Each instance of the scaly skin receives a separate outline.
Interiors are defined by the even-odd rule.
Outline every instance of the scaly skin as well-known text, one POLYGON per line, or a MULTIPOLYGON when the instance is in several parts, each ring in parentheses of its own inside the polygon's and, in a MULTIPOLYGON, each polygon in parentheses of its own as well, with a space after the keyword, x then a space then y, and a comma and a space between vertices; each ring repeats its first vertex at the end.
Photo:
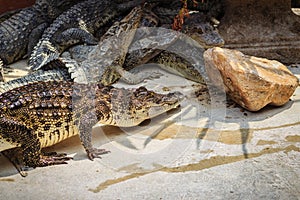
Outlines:
MULTIPOLYGON (((87 51, 90 50, 90 51, 95 50, 96 46, 75 45, 77 46, 69 48, 72 56, 77 56, 73 59, 62 59, 53 61, 45 66, 41 69, 23 77, 4 83, 0 87, 0 94, 12 89, 35 82, 40 81, 44 81, 55 80, 59 81, 61 80, 72 81, 75 77, 72 70, 76 73, 77 67, 80 68, 78 64, 87 59, 88 55, 87 51), (70 73, 66 70, 69 69, 70 73), (71 80, 71 74, 73 78, 71 80)), ((154 19, 142 18, 144 15, 143 11, 140 7, 136 7, 124 20, 116 22, 102 37, 102 40, 107 39, 110 37, 115 36, 123 31, 136 28, 136 24, 151 23, 157 23, 154 19)), ((109 72, 105 73, 107 77, 109 77, 116 71, 112 70, 109 72)), ((104 81, 110 78, 107 78, 103 77, 104 81)), ((105 69, 110 70, 110 68, 108 67, 105 69)), ((108 83, 105 85, 109 85, 112 83, 108 83)), ((79 77, 83 76, 81 74, 79 77)), ((77 80, 75 78, 75 83, 77 80)), ((102 72, 98 72, 99 74, 102 72)))
POLYGON ((72 81, 72 80, 69 73, 68 73, 67 69, 63 68, 53 68, 55 69, 43 70, 39 70, 28 75, 0 84, 0 94, 1 94, 8 91, 13 89, 19 87, 32 83, 42 81, 72 81))
MULTIPOLYGON (((146 63, 157 63, 162 68, 170 72, 175 73, 195 82, 206 83, 202 76, 203 76, 205 72, 204 68, 203 55, 204 50, 211 47, 224 45, 224 41, 217 31, 205 16, 201 13, 192 13, 184 22, 181 32, 182 34, 178 36, 176 41, 172 40, 166 42, 172 34, 174 36, 177 32, 169 30, 168 38, 164 38, 162 33, 145 39, 147 39, 147 44, 151 44, 150 40, 160 45, 154 47, 144 45, 140 45, 143 48, 138 48, 140 43, 145 44, 143 41, 135 40, 129 49, 123 68, 126 70, 130 70, 139 65, 146 63), (185 54, 185 58, 179 55, 185 54), (165 40, 160 41, 161 37, 165 40), (139 50, 131 50, 135 48, 139 50), (195 43, 193 45, 188 43, 195 43)), ((167 15, 176 13, 177 12, 165 11, 165 9, 157 8, 153 10, 158 12, 158 10, 167 15)), ((171 24, 159 24, 166 28, 171 28, 171 24)))
MULTIPOLYGON (((178 38, 175 32, 162 29, 157 29, 158 33, 153 33, 157 35, 148 34, 139 28, 133 40, 133 44, 129 45, 132 39, 126 38, 126 31, 129 36, 130 30, 141 27, 140 20, 146 18, 153 22, 156 16, 149 9, 141 8, 135 8, 130 14, 121 21, 113 25, 102 38, 101 42, 97 46, 81 45, 71 47, 69 50, 71 57, 76 60, 75 65, 69 65, 70 72, 72 72, 72 77, 78 82, 87 82, 90 80, 101 80, 104 85, 109 85, 122 77, 128 83, 137 83, 150 75, 141 73, 133 75, 127 71, 141 64, 149 62, 155 62, 160 64, 169 71, 176 71, 184 77, 197 82, 204 83, 201 73, 204 64, 194 65, 174 54, 168 53, 163 50, 174 44, 178 38), (120 28, 120 23, 125 24, 126 28, 120 28), (123 56, 125 51, 127 54, 125 60, 123 56), (125 37, 115 37, 124 34, 125 32, 125 37), (128 24, 132 24, 131 28, 127 28, 128 24), (148 42, 141 42, 144 38, 148 42), (116 31, 115 27, 119 27, 116 31), (114 58, 117 60, 113 62, 114 58), (141 38, 138 37, 142 34, 141 38)), ((183 26, 182 32, 196 41, 203 49, 215 46, 222 46, 224 41, 213 26, 207 21, 201 13, 194 13, 186 20, 183 26)), ((201 60, 201 54, 196 55, 201 60)), ((159 23, 152 23, 155 27, 159 23)), ((172 27, 169 23, 168 28, 172 27)))
MULTIPOLYGON (((142 26, 156 26, 158 23, 158 19, 151 11, 152 7, 141 8, 143 7, 135 7, 123 20, 115 22, 111 28, 102 36, 101 42, 97 45, 77 45, 69 49, 71 56, 74 60, 66 59, 62 59, 66 68, 68 68, 71 75, 75 82, 84 82, 83 78, 101 80, 103 84, 110 85, 118 79, 125 76, 124 80, 128 83, 137 83, 147 78, 159 75, 139 73, 134 75, 125 71, 131 69, 140 64, 148 62, 153 62, 161 64, 169 71, 176 71, 184 77, 197 82, 203 83, 200 72, 202 72, 202 64, 195 66, 177 55, 164 51, 159 53, 164 49, 173 44, 177 39, 175 34, 165 34, 162 29, 156 36, 146 35, 148 42, 152 36, 153 43, 148 43, 149 47, 144 45, 143 48, 131 52, 131 48, 135 48, 134 44, 139 42, 141 38, 137 38, 140 33, 144 34, 143 31, 138 31, 134 38, 135 42, 129 49, 125 62, 123 59, 131 39, 119 37, 118 36, 142 26), (121 48, 112 49, 110 41, 106 43, 102 40, 113 41, 116 39, 115 44, 119 42, 118 44, 121 48), (107 50, 107 52, 97 51, 97 48, 107 50), (118 59, 114 62, 110 53, 118 59), (100 57, 99 52, 104 54, 100 57), (91 77, 85 76, 83 75, 90 75, 91 77), (102 48, 106 46, 109 48, 102 48), (96 59, 101 57, 103 59, 96 59), (95 53, 89 53, 93 51, 95 53)), ((182 31, 194 39, 204 47, 215 46, 219 46, 224 43, 219 34, 214 30, 212 26, 202 19, 197 17, 199 13, 191 15, 185 22, 182 31)), ((13 88, 19 86, 38 80, 61 80, 61 76, 58 69, 56 77, 54 70, 38 78, 34 74, 14 82, 14 84, 4 84, 1 90, 3 92, 13 88)), ((200 60, 201 55, 196 55, 200 60)))
MULTIPOLYGON (((207 8, 200 11, 202 12, 192 12, 188 17, 184 18, 184 23, 181 31, 194 39, 201 45, 205 48, 209 48, 219 46, 223 46, 224 42, 223 38, 219 35, 218 31, 213 25, 211 21, 210 9, 212 5, 205 3, 206 4, 198 3, 198 7, 203 7, 207 8)), ((182 5, 174 2, 175 6, 161 7, 157 7, 152 10, 161 20, 159 26, 171 29, 173 21, 175 17, 178 13, 182 5)))
POLYGON ((21 9, 16 9, 18 10, 14 10, 6 12, 0 15, 0 23, 1 23, 6 20, 8 19, 15 14, 21 11, 21 9))
POLYGON ((137 28, 146 24, 149 25, 157 23, 156 19, 151 17, 148 14, 148 7, 141 6, 137 6, 124 18, 120 21, 115 22, 101 38, 97 46, 87 46, 83 45, 72 47, 69 50, 72 59, 60 59, 65 63, 75 82, 81 83, 96 82, 100 81, 103 85, 110 85, 120 78, 121 78, 128 83, 132 84, 141 82, 147 78, 154 78, 158 76, 157 73, 152 73, 148 74, 144 73, 140 75, 134 75, 126 71, 122 68, 128 48, 133 38, 137 28))
POLYGON ((141 87, 137 89, 130 89, 107 87, 97 84, 84 85, 71 82, 59 81, 61 82, 52 81, 48 82, 38 82, 26 85, 9 91, 0 95, 0 149, 13 163, 21 173, 21 175, 26 175, 23 171, 24 167, 38 167, 56 164, 63 164, 69 158, 62 154, 43 154, 41 150, 45 147, 51 146, 70 137, 79 133, 81 141, 90 159, 98 158, 101 154, 108 153, 106 150, 94 148, 91 143, 91 134, 92 126, 98 122, 109 125, 125 127, 135 126, 145 120, 159 115, 178 106, 183 96, 179 93, 159 94, 141 87))
POLYGON ((68 47, 77 43, 96 44, 97 42, 93 36, 94 32, 101 27, 104 26, 117 16, 131 9, 142 2, 142 0, 135 0, 120 4, 115 3, 114 1, 104 0, 87 0, 72 7, 67 11, 60 15, 45 31, 41 39, 35 48, 29 59, 29 65, 32 70, 37 70, 51 61, 58 58, 61 53, 68 47))
POLYGON ((0 24, 0 59, 3 59, 4 65, 9 64, 23 57, 27 52, 29 43, 34 42, 36 37, 45 29, 41 29, 47 24, 50 24, 54 19, 66 9, 79 0, 37 0, 35 4, 31 7, 25 8, 18 12, 17 12, 7 19, 0 24), (34 35, 30 34, 34 31, 34 35))

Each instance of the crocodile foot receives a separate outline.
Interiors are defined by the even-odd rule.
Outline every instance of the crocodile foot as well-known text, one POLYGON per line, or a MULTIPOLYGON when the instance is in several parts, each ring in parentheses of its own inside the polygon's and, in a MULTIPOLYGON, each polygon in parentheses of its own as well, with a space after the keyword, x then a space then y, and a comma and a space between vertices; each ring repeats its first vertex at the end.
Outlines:
POLYGON ((110 153, 110 151, 103 149, 92 148, 92 149, 87 150, 88 158, 93 161, 95 157, 96 158, 101 158, 100 154, 101 155, 110 153))
POLYGON ((68 160, 72 159, 72 157, 68 157, 67 154, 63 153, 50 152, 51 153, 43 153, 43 155, 40 155, 39 165, 38 163, 37 167, 42 167, 51 165, 66 164, 68 160))

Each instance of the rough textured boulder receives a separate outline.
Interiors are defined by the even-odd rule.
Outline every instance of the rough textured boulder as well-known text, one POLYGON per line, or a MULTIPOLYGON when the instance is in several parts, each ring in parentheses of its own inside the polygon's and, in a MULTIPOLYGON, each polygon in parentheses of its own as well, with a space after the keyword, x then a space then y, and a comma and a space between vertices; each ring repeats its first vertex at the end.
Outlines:
POLYGON ((248 110, 253 111, 258 111, 266 105, 268 104, 280 106, 286 103, 294 92, 299 83, 298 78, 293 75, 286 67, 286 66, 277 61, 245 55, 237 50, 232 50, 216 47, 207 50, 204 54, 205 64, 210 78, 216 83, 221 80, 225 87, 226 93, 237 103, 248 110), (217 75, 216 70, 220 72, 221 77, 217 75))

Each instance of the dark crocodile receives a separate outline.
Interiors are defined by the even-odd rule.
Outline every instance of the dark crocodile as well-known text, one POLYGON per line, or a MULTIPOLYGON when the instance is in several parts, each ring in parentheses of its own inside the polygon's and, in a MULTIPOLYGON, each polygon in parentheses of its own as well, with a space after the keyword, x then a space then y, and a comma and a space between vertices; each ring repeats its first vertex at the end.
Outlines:
MULTIPOLYGON (((187 9, 190 10, 198 11, 202 13, 207 15, 209 18, 212 17, 217 19, 218 21, 222 17, 223 17, 224 13, 225 1, 223 0, 187 0, 186 3, 187 9)), ((176 15, 178 14, 180 9, 183 8, 183 1, 165 0, 161 0, 160 6, 157 14, 162 17, 166 20, 172 20, 171 24, 172 23, 174 18, 170 18, 170 16, 175 14, 176 15)))
POLYGON ((79 83, 96 82, 100 81, 103 85, 110 85, 120 78, 121 78, 128 83, 133 84, 138 83, 148 78, 154 78, 159 75, 156 73, 146 73, 139 75, 141 76, 131 74, 122 68, 128 48, 135 34, 136 29, 141 26, 151 26, 157 24, 156 16, 151 16, 150 10, 152 5, 148 5, 138 6, 131 10, 131 12, 120 21, 116 21, 101 38, 99 44, 92 46, 78 45, 69 49, 72 59, 65 59, 61 58, 62 62, 65 62, 74 81, 79 83))
MULTIPOLYGON (((68 68, 71 76, 77 82, 88 82, 87 79, 99 81, 106 85, 110 85, 121 77, 128 83, 138 83, 147 78, 154 78, 160 75, 156 73, 142 73, 134 74, 127 72, 136 66, 150 61, 159 64, 169 71, 171 68, 187 78, 197 82, 204 82, 199 73, 203 71, 203 62, 199 65, 193 65, 178 55, 168 52, 164 50, 178 39, 175 33, 162 29, 158 29, 152 36, 146 33, 145 39, 149 42, 147 47, 144 42, 140 42, 144 45, 139 46, 139 40, 143 39, 139 38, 139 34, 144 35, 143 30, 139 29, 138 33, 134 37, 134 42, 129 49, 129 54, 127 48, 131 41, 131 38, 121 37, 116 37, 127 31, 133 30, 138 27, 152 27, 160 24, 157 16, 151 11, 154 5, 150 5, 141 7, 137 7, 130 12, 123 20, 115 22, 112 26, 102 37, 101 42, 97 45, 76 45, 68 49, 72 59, 59 59, 63 62, 56 62, 61 66, 68 68), (126 53, 127 53, 126 60, 122 59, 126 53), (111 47, 113 43, 118 46, 111 47)), ((203 14, 197 13, 193 13, 183 26, 183 31, 189 36, 197 40, 204 49, 210 46, 219 46, 223 44, 222 38, 212 27, 203 29, 210 24, 205 21, 200 20, 196 17, 203 14)), ((45 69, 40 72, 34 73, 12 82, 1 85, 1 92, 39 80, 42 81, 61 79, 68 80, 65 69, 56 69, 48 72, 45 69), (41 76, 42 72, 46 74, 41 76)), ((161 12, 165 9, 155 9, 161 12)), ((196 55, 200 60, 202 55, 196 55)), ((171 27, 170 23, 164 25, 167 26, 171 27)), ((170 14, 170 12, 165 12, 165 14, 170 14)), ((174 11, 172 16, 176 15, 174 11)))
POLYGON ((25 8, 18 12, 12 15, 7 19, 0 24, 0 58, 3 62, 4 65, 9 64, 25 56, 28 50, 28 44, 32 44, 38 41, 38 38, 42 33, 45 27, 49 24, 60 14, 67 9, 73 4, 80 0, 37 0, 35 4, 31 7, 25 8))
MULTIPOLYGON (((68 50, 77 65, 70 65, 70 72, 72 73, 72 77, 79 82, 85 82, 92 79, 101 80, 103 84, 108 85, 114 82, 121 77, 128 83, 137 83, 152 75, 140 73, 134 75, 126 71, 128 71, 136 66, 147 62, 176 41, 178 38, 174 32, 162 29, 153 30, 153 33, 148 34, 146 29, 144 34, 142 27, 151 27, 163 24, 158 20, 159 18, 151 10, 143 8, 142 10, 132 12, 120 23, 131 24, 138 18, 133 18, 133 20, 128 20, 133 15, 142 15, 142 20, 144 16, 146 20, 153 23, 143 23, 138 25, 138 31, 133 39, 133 43, 138 43, 142 39, 148 40, 145 42, 140 42, 142 45, 132 48, 137 50, 133 50, 128 46, 132 39, 117 37, 113 37, 121 33, 120 29, 111 28, 113 31, 109 30, 104 36, 97 46, 85 45, 79 45, 72 47, 68 50), (113 63, 112 64, 113 57, 118 61, 113 63), (122 56, 126 54, 125 61, 122 56), (103 38, 108 39, 103 41, 103 38), (127 47, 130 49, 127 51, 127 47)), ((214 46, 222 46, 224 41, 217 31, 209 21, 203 18, 203 14, 199 13, 190 14, 192 15, 185 21, 182 32, 197 41, 200 46, 204 49, 214 46)), ((168 64, 179 71, 179 68, 175 67, 176 61, 174 55, 164 53, 155 60, 161 64, 168 64), (167 54, 170 58, 166 58, 167 54)), ((184 63, 180 63, 181 67, 186 66, 186 70, 185 77, 199 82, 203 82, 203 80, 199 78, 199 73, 195 78, 187 77, 188 73, 193 72, 191 65, 181 59, 184 63)), ((112 27, 120 27, 119 21, 112 27)), ((164 27, 168 26, 169 29, 172 24, 164 24, 164 27)), ((131 31, 123 29, 122 32, 129 32, 131 31)), ((175 16, 175 12, 173 12, 172 18, 175 16)), ((183 72, 184 68, 180 68, 181 72, 183 72)))
POLYGON ((87 0, 72 7, 67 11, 60 15, 45 31, 30 57, 29 64, 32 70, 38 70, 44 65, 55 59, 57 59, 64 49, 70 46, 80 42, 88 44, 96 44, 97 42, 93 35, 95 31, 104 26, 117 16, 130 10, 142 2, 142 0, 134 0, 119 4, 114 1, 104 0, 87 0))
MULTIPOLYGON (((185 21, 182 27, 181 33, 177 37, 177 41, 171 40, 168 44, 166 43, 167 39, 163 41, 160 40, 164 35, 157 34, 148 38, 143 38, 150 44, 149 40, 160 45, 154 46, 149 45, 148 47, 143 40, 135 40, 129 49, 123 68, 128 71, 139 65, 146 63, 154 63, 159 64, 160 67, 170 72, 178 74, 190 80, 201 83, 205 83, 202 76, 204 71, 203 53, 205 49, 216 46, 222 46, 225 42, 213 25, 203 15, 203 13, 196 12, 190 15, 185 21), (195 56, 192 59, 189 54, 195 56), (184 57, 180 56, 185 53, 184 57)), ((163 23, 159 25, 169 29, 172 27, 168 20, 163 23)), ((176 35, 175 31, 169 30, 169 37, 176 35)), ((165 12, 165 14, 171 14, 170 10, 169 12, 165 12)))
POLYGON ((94 148, 91 142, 92 136, 91 134, 92 126, 98 122, 109 125, 125 127, 136 126, 145 120, 159 115, 178 106, 182 99, 182 94, 178 93, 159 94, 142 87, 135 89, 116 88, 109 86, 105 87, 99 84, 93 84, 85 85, 62 81, 51 81, 49 82, 38 82, 26 85, 9 91, 0 95, 0 150, 16 167, 22 176, 25 176, 24 167, 39 167, 58 164, 62 164, 69 159, 65 154, 47 153, 42 153, 42 148, 51 146, 74 135, 79 134, 82 143, 88 155, 89 159, 99 158, 101 154, 108 153, 106 150, 94 148))
MULTIPOLYGON (((83 61, 87 59, 88 53, 96 49, 97 47, 96 45, 92 46, 82 45, 76 45, 69 49, 73 59, 68 58, 68 59, 61 58, 53 61, 47 65, 43 66, 43 68, 23 77, 4 83, 0 86, 0 94, 15 88, 32 83, 38 81, 60 80, 73 81, 75 77, 75 82, 80 82, 79 78, 84 76, 84 74, 80 74, 81 66, 83 61), (76 78, 78 73, 78 78, 76 78)), ((121 33, 125 31, 134 30, 138 25, 142 25, 146 24, 149 25, 158 23, 156 18, 149 13, 147 6, 146 10, 140 6, 138 6, 131 11, 123 20, 115 22, 103 36, 101 40, 109 39, 111 37, 121 33)), ((113 70, 108 66, 102 66, 103 70, 102 69, 103 75, 102 79, 109 80, 110 75, 115 75, 119 77, 115 70, 113 70)), ((148 75, 143 74, 145 75, 140 78, 151 78, 152 74, 148 75)), ((101 69, 97 73, 101 78, 101 69)), ((112 81, 108 82, 107 80, 106 85, 110 85, 112 81)), ((124 44, 126 44, 126 39, 124 43, 120 43, 124 48, 124 44)), ((110 60, 110 57, 106 57, 106 59, 110 60)), ((135 79, 135 75, 134 77, 131 79, 135 79)), ((126 53, 126 48, 124 52, 126 53)), ((105 45, 109 45, 109 43, 105 45)))

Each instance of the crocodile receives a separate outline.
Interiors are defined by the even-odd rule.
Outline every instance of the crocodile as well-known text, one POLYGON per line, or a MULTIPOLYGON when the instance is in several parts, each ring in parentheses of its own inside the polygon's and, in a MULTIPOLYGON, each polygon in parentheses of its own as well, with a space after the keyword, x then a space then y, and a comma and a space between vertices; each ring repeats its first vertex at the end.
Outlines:
POLYGON ((38 38, 41 34, 46 26, 49 24, 59 15, 66 9, 79 0, 37 0, 33 6, 25 8, 13 14, 7 19, 3 21, 0 25, 0 58, 3 62, 4 66, 5 65, 9 64, 25 56, 33 44, 38 41, 38 38))
MULTIPOLYGON (((102 80, 102 84, 109 85, 122 76, 127 83, 137 83, 145 79, 160 76, 156 73, 145 74, 141 73, 137 74, 132 74, 127 71, 140 64, 148 62, 161 64, 163 68, 174 73, 174 70, 180 73, 184 77, 197 82, 204 83, 199 72, 203 72, 203 63, 197 66, 193 65, 186 60, 173 53, 167 52, 163 50, 174 42, 178 37, 173 33, 162 29, 158 29, 154 36, 146 35, 148 42, 150 45, 144 52, 141 47, 136 51, 131 51, 130 48, 126 59, 120 62, 118 68, 115 64, 112 68, 103 64, 104 59, 111 60, 111 56, 104 55, 100 56, 94 53, 90 54, 92 51, 97 52, 97 48, 100 49, 115 50, 108 48, 103 48, 104 45, 109 46, 111 43, 104 44, 100 42, 98 45, 76 45, 67 49, 73 60, 67 59, 60 59, 65 67, 69 69, 70 75, 75 82, 82 82, 85 74, 91 74, 93 78, 98 77, 97 80, 102 80), (92 72, 81 65, 83 61, 89 66, 96 69, 96 73, 92 72), (158 44, 158 46, 154 46, 149 43, 151 39, 153 44, 158 44), (100 62, 101 65, 95 64, 100 62), (124 61, 124 65, 120 67, 124 61), (97 59, 102 61, 97 61, 97 59)), ((159 18, 151 11, 154 5, 144 7, 139 6, 133 9, 123 20, 115 22, 113 26, 103 35, 101 41, 107 39, 111 41, 110 37, 119 35, 124 32, 143 26, 157 26, 159 23, 159 18)), ((182 31, 187 33, 192 38, 194 34, 203 40, 196 40, 206 49, 208 45, 219 46, 224 42, 221 37, 217 32, 213 33, 209 32, 205 34, 202 33, 202 22, 197 19, 198 13, 194 13, 185 23, 182 31), (201 37, 207 35, 210 37, 201 37), (200 42, 198 41, 204 41, 204 44, 200 42)), ((15 87, 21 86, 37 80, 70 80, 70 77, 66 75, 67 73, 64 68, 60 70, 56 69, 49 71, 43 70, 24 77, 20 79, 4 84, 0 87, 0 92, 4 92, 15 87)), ((130 43, 130 39, 125 38, 119 45, 123 48, 130 43)), ((123 51, 123 56, 126 51, 127 46, 123 51)), ((139 40, 135 35, 134 40, 139 40)), ((118 58, 117 54, 114 58, 118 58)), ((115 37, 114 39, 121 40, 115 37)), ((164 12, 168 14, 171 12, 164 12)))
MULTIPOLYGON (((72 72, 72 70, 76 71, 76 68, 80 68, 81 62, 87 59, 88 53, 96 48, 96 46, 76 45, 70 48, 71 55, 76 56, 72 59, 68 58, 62 58, 52 61, 44 66, 40 69, 20 78, 9 81, 0 85, 0 94, 15 88, 35 82, 39 81, 60 80, 70 81, 74 81, 74 75, 72 72)), ((145 11, 140 5, 131 11, 123 20, 115 22, 102 37, 102 40, 107 39, 112 36, 119 34, 123 31, 136 28, 137 24, 157 24, 156 19, 144 14, 148 12, 145 11)), ((103 66, 103 71, 107 71, 107 76, 114 73, 115 71, 110 69, 109 67, 103 66)), ((113 82, 107 82, 106 85, 109 85, 113 82)), ((108 78, 102 78, 105 80, 108 78)), ((79 82, 76 79, 75 82, 79 82)))
POLYGON ((121 20, 114 23, 101 38, 99 43, 93 46, 79 45, 69 48, 69 51, 71 58, 59 58, 62 62, 66 63, 66 66, 75 82, 81 83, 85 83, 94 81, 98 82, 99 81, 104 85, 110 85, 120 78, 121 78, 126 82, 130 84, 139 83, 148 78, 154 78, 159 76, 159 74, 154 72, 152 73, 131 74, 122 68, 128 48, 135 34, 136 28, 143 26, 155 26, 157 22, 156 16, 152 16, 150 10, 153 5, 147 4, 137 6, 131 10, 132 11, 121 20))
MULTIPOLYGON (((150 48, 145 45, 139 45, 139 43, 145 44, 136 39, 129 49, 123 68, 126 70, 130 70, 138 65, 149 62, 159 64, 160 67, 170 72, 175 73, 193 81, 201 83, 205 82, 202 76, 205 72, 204 67, 203 57, 202 55, 205 49, 218 46, 218 47, 223 46, 225 42, 213 23, 210 19, 211 15, 201 12, 192 10, 189 15, 184 21, 182 27, 179 31, 185 35, 184 37, 178 37, 178 42, 172 41, 169 46, 156 40, 161 36, 157 35, 152 38, 153 42, 157 41, 157 43, 162 44, 155 47, 157 49, 150 48), (185 54, 185 58, 180 56, 179 54, 185 54), (194 58, 190 57, 188 54, 194 55, 194 58), (192 43, 196 42, 195 46, 188 43, 192 43), (200 54, 195 55, 196 51, 200 54), (191 51, 192 48, 195 52, 191 51), (139 49, 137 50, 131 50, 133 49, 139 49)), ((179 2, 172 2, 164 7, 160 5, 151 10, 160 20, 158 26, 169 29, 172 29, 172 23, 182 6, 179 2)))
MULTIPOLYGON (((146 47, 144 40, 135 40, 129 49, 124 63, 123 68, 128 71, 133 69, 137 66, 146 63, 155 63, 165 70, 182 76, 190 80, 201 83, 205 83, 204 78, 203 80, 204 70, 203 53, 205 49, 216 46, 220 46, 224 45, 224 40, 210 22, 204 20, 202 13, 196 12, 198 13, 193 13, 186 19, 178 36, 176 41, 171 41, 168 45, 162 41, 158 42, 162 36, 158 34, 153 36, 151 39, 153 43, 158 43, 159 45, 153 48, 146 47), (193 59, 189 54, 194 56, 193 59), (180 55, 185 54, 183 57, 180 55), (140 42, 143 45, 139 45, 140 42), (195 43, 191 44, 188 43, 195 43)), ((167 23, 161 26, 171 29, 171 25, 167 23)), ((175 31, 170 30, 170 35, 176 35, 175 31)), ((145 38, 150 45, 149 38, 145 38)))
POLYGON ((56 18, 52 24, 45 30, 39 42, 34 48, 29 60, 29 65, 32 70, 38 70, 44 65, 55 59, 57 59, 62 52, 68 47, 78 43, 97 44, 97 40, 93 35, 96 31, 107 24, 121 14, 131 10, 134 7, 140 4, 143 0, 134 0, 119 4, 114 1, 104 0, 86 0, 86 1, 76 4, 56 18))
MULTIPOLYGON (((146 16, 147 21, 153 22, 149 25, 141 24, 133 25, 131 29, 135 27, 139 28, 144 27, 156 27, 159 23, 159 17, 149 9, 140 9, 136 8, 124 19, 112 26, 112 31, 109 29, 107 33, 102 37, 108 40, 108 42, 101 40, 98 45, 76 45, 68 49, 68 51, 73 59, 77 61, 79 65, 70 65, 70 71, 73 77, 76 81, 83 82, 87 79, 92 79, 101 80, 103 84, 108 85, 114 82, 121 77, 128 83, 135 84, 152 75, 142 73, 133 75, 127 71, 140 64, 146 63, 178 39, 176 35, 167 30, 159 29, 153 31, 155 35, 151 38, 151 34, 146 35, 140 28, 133 39, 126 38, 131 32, 127 29, 123 29, 122 32, 128 32, 124 39, 120 35, 120 28, 116 31, 115 27, 120 27, 120 23, 125 23, 127 27, 129 24, 136 23, 136 18, 130 18, 130 16, 140 16, 143 12, 142 19, 146 16), (131 50, 129 44, 132 41, 139 41, 141 36, 135 36, 140 34, 145 36, 149 46, 147 46, 143 43, 144 46, 136 51, 131 50), (116 59, 118 63, 106 63, 102 60, 113 60, 112 57, 116 59), (112 36, 119 36, 119 37, 107 37, 107 35, 112 36), (114 52, 109 55, 109 50, 114 52), (116 39, 115 43, 111 42, 116 39), (108 45, 108 49, 104 47, 108 45), (110 47, 114 45, 114 49, 110 47), (112 68, 106 66, 113 66, 112 68)), ((194 39, 204 48, 208 48, 214 46, 221 46, 225 43, 222 38, 210 23, 198 17, 203 17, 201 13, 193 13, 184 24, 182 32, 194 39)), ((161 61, 164 65, 173 61, 172 67, 179 70, 175 65, 176 59, 174 59, 174 55, 164 53, 155 61, 161 61), (171 59, 170 58, 167 63, 162 57, 166 57, 166 55, 169 55, 171 59)), ((189 71, 194 73, 191 65, 187 66, 186 60, 183 64, 187 67, 185 75, 188 75, 189 71)), ((199 78, 199 74, 191 80, 199 80, 199 82, 204 82, 199 78)), ((171 28, 171 23, 167 25, 171 28)), ((184 69, 180 69, 182 73, 184 69)))
POLYGON ((111 86, 104 86, 98 83, 86 84, 78 84, 68 81, 49 81, 47 82, 36 82, 13 89, 0 95, 0 150, 15 166, 22 176, 26 176, 24 169, 27 167, 41 167, 45 166, 65 163, 69 158, 65 154, 47 153, 42 152, 43 148, 56 144, 74 135, 78 134, 90 160, 97 158, 102 154, 108 153, 107 150, 94 148, 91 142, 92 137, 91 132, 92 128, 97 122, 108 125, 123 127, 129 127, 138 125, 143 121, 157 116, 167 111, 178 107, 183 98, 182 94, 178 92, 163 94, 156 93, 148 90, 144 87, 133 89, 116 88, 111 86))

